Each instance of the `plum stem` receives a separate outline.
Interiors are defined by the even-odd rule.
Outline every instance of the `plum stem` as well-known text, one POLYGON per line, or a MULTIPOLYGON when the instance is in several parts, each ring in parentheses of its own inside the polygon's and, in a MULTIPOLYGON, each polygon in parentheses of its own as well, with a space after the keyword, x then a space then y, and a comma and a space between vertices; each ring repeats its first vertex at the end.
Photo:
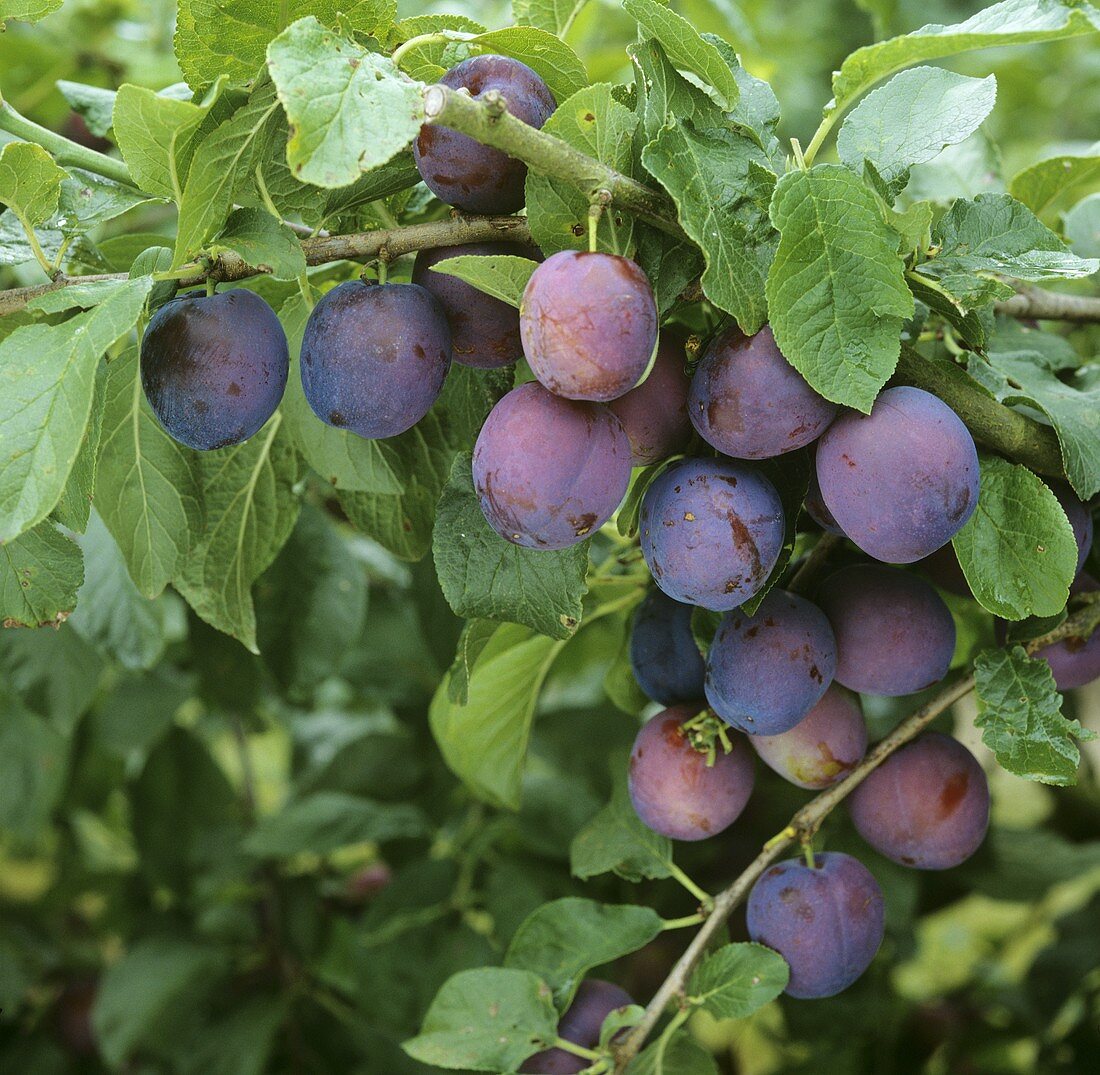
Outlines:
MULTIPOLYGON (((862 762, 841 781, 819 794, 795 813, 786 827, 767 842, 761 851, 733 882, 713 899, 713 906, 701 927, 654 995, 637 1025, 614 1049, 616 1073, 621 1073, 641 1049, 671 1002, 683 996, 690 977, 733 912, 747 897, 757 879, 796 841, 812 838, 826 816, 895 751, 916 737, 937 717, 971 692, 975 686, 975 676, 972 672, 945 687, 933 698, 907 717, 869 751, 862 762)), ((1029 654, 1068 637, 1086 636, 1100 624, 1100 593, 1080 599, 1083 605, 1052 631, 1030 641, 1024 647, 1029 654)), ((682 1009, 672 1022, 684 1014, 682 1009)))
POLYGON ((829 558, 844 541, 842 536, 830 533, 823 533, 809 555, 792 577, 786 588, 790 592, 796 594, 805 594, 810 590, 824 569, 829 558))
POLYGON ((584 1059, 595 1061, 602 1059, 601 1054, 594 1050, 579 1045, 559 1036, 555 1038, 552 1043, 553 1047, 558 1048, 584 1059))
POLYGON ((682 869, 673 862, 668 862, 670 875, 682 885, 687 891, 693 895, 708 912, 714 903, 714 898, 693 881, 682 869))

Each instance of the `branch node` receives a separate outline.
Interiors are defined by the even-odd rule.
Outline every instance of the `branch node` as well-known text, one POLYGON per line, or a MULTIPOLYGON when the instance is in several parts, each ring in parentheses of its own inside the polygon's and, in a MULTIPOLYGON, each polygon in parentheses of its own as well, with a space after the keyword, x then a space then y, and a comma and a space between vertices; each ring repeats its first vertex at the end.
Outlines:
POLYGON ((485 105, 488 121, 495 124, 507 110, 507 98, 497 90, 493 89, 485 92, 480 99, 485 105))

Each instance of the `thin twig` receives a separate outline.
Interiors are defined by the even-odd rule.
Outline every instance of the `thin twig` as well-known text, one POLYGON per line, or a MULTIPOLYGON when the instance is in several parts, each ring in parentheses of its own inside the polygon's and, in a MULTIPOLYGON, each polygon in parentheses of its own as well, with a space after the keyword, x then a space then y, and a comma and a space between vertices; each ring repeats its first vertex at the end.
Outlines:
MULTIPOLYGON (((691 975, 733 912, 747 896, 753 885, 766 869, 798 841, 812 838, 827 815, 890 755, 925 729, 934 719, 972 691, 975 685, 975 675, 970 673, 951 684, 908 717, 871 749, 861 763, 843 780, 824 791, 795 813, 786 827, 768 842, 748 867, 714 899, 713 908, 698 932, 654 995, 638 1024, 615 1050, 615 1072, 621 1072, 639 1051, 671 1002, 683 1001, 691 975)), ((1086 635, 1100 622, 1100 603, 1100 599, 1092 601, 1053 630, 1024 646, 1031 655, 1042 647, 1071 636, 1086 635)))

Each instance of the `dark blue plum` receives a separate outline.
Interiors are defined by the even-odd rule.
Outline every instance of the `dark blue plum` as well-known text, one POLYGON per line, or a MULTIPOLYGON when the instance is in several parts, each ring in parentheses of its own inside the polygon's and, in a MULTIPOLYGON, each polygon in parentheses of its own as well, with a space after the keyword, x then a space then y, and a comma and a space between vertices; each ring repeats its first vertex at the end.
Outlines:
POLYGON ((813 869, 800 859, 787 860, 767 869, 753 887, 747 903, 747 927, 752 940, 780 952, 791 968, 786 993, 795 998, 826 998, 841 992, 857 980, 870 965, 884 937, 884 903, 881 889, 873 875, 856 859, 843 853, 817 853, 813 869))
POLYGON ((453 358, 456 363, 479 368, 497 368, 511 364, 522 356, 518 312, 515 307, 491 296, 453 275, 432 271, 434 265, 451 258, 474 256, 497 257, 502 256, 525 257, 534 261, 542 259, 536 248, 520 244, 501 242, 472 244, 422 250, 416 255, 411 280, 432 293, 443 309, 451 329, 453 358))
POLYGON ((213 295, 189 294, 163 304, 150 320, 142 341, 140 359, 141 383, 153 412, 174 440, 196 450, 210 450, 240 443, 255 434, 276 411, 287 385, 289 358, 286 336, 275 312, 261 297, 246 289, 235 289, 213 295))
POLYGON ((517 545, 545 549, 560 549, 584 540, 611 517, 627 491, 631 470, 629 441, 619 420, 605 405, 561 399, 534 382, 528 382, 504 396, 491 411, 476 441, 473 458, 474 482, 486 520, 503 537, 517 545))
POLYGON ((1077 572, 1081 572, 1091 550, 1094 536, 1094 526, 1091 512, 1087 506, 1079 500, 1071 488, 1064 483, 1051 482, 1050 486, 1067 516, 1072 528, 1079 552, 1077 572))
POLYGON ((553 254, 535 270, 525 288, 520 307, 520 326, 524 352, 534 375, 550 391, 566 398, 606 402, 618 398, 640 383, 650 365, 658 339, 658 316, 652 289, 645 274, 633 261, 617 255, 566 250, 553 254))
MULTIPOLYGON (((523 206, 527 166, 521 161, 449 128, 427 124, 422 127, 413 149, 415 162, 426 185, 443 202, 469 213, 490 214, 511 214, 523 206)), ((543 79, 529 67, 518 60, 498 55, 479 55, 463 61, 445 73, 439 82, 453 90, 467 90, 475 100, 495 90, 506 100, 508 112, 532 127, 541 128, 557 106, 555 100, 543 79)))
POLYGON ((823 530, 833 535, 844 536, 843 532, 822 499, 815 468, 810 474, 809 487, 805 498, 804 505, 807 513, 816 524, 823 530))
POLYGON ((442 389, 451 361, 451 333, 441 306, 427 290, 414 284, 373 285, 354 280, 335 287, 318 302, 307 323, 301 349, 301 376, 305 396, 315 414, 325 423, 369 439, 388 438, 407 431, 426 415, 442 389))
POLYGON ((824 503, 845 535, 870 556, 887 563, 913 563, 945 545, 961 529, 976 508, 979 490, 979 465, 973 438, 963 422, 948 405, 924 390, 905 386, 882 391, 868 416, 851 411, 838 418, 819 441, 816 458, 817 476, 824 503))
POLYGON ((657 586, 676 600, 718 611, 728 611, 746 602, 761 589, 778 560, 784 538, 784 516, 779 496, 769 479, 744 464, 714 459, 686 459, 673 464, 650 485, 643 498, 640 515, 641 548, 657 586))
POLYGON ((864 757, 867 745, 867 730, 857 697, 834 683, 805 718, 789 731, 778 735, 757 735, 749 738, 750 744, 762 760, 778 774, 799 787, 810 789, 823 789, 843 779, 864 757))
POLYGON ((836 417, 838 407, 817 394, 781 354, 768 325, 752 336, 746 336, 734 325, 718 335, 708 347, 695 372, 691 386, 689 413, 696 430, 707 442, 726 455, 743 459, 771 458, 805 446, 816 440, 836 417))
POLYGON ((864 564, 842 568, 823 582, 816 599, 833 627, 837 645, 836 682, 861 693, 896 696, 913 693, 937 683, 946 675, 955 649, 956 633, 953 618, 942 598, 930 584, 914 574, 884 565, 864 564))
POLYGON ((701 700, 704 696, 704 663, 691 630, 692 607, 674 601, 655 588, 648 594, 635 615, 630 648, 631 663, 637 683, 648 697, 666 706, 701 700))
POLYGON ((685 353, 682 340, 673 333, 663 332, 652 369, 642 383, 609 403, 610 409, 620 418, 631 442, 633 466, 641 466, 657 462, 683 449, 691 438, 692 430, 687 411, 689 380, 684 369, 685 353))
POLYGON ((699 712, 698 706, 680 706, 664 710, 645 724, 636 737, 630 759, 629 782, 630 796, 638 816, 650 829, 673 839, 689 841, 701 840, 723 831, 741 814, 751 794, 754 778, 753 754, 741 736, 731 736, 732 748, 728 754, 719 749, 712 766, 707 764, 707 755, 695 748, 682 725, 699 712))
POLYGON ((970 857, 980 845, 988 828, 990 800, 987 778, 971 752, 954 738, 934 732, 926 732, 891 755, 856 788, 849 798, 849 809, 856 828, 864 840, 878 852, 899 864, 921 869, 940 870, 955 867, 970 857))
MULTIPOLYGON (((1066 691, 1082 687, 1100 678, 1100 628, 1087 637, 1072 636, 1037 650, 1034 656, 1046 660, 1050 666, 1059 691, 1066 691)), ((1081 573, 1070 591, 1074 594, 1100 591, 1100 584, 1087 573, 1081 573)))
POLYGON ((787 732, 799 724, 820 700, 832 681, 836 667, 837 651, 833 632, 825 615, 809 601, 782 590, 771 590, 753 616, 736 609, 722 618, 706 659, 706 698, 717 715, 733 726, 753 736, 772 736, 787 732))
MULTIPOLYGON (((603 1023, 612 1012, 635 1003, 628 993, 615 984, 597 979, 587 979, 581 983, 570 1006, 560 1019, 557 1030, 559 1038, 591 1050, 598 1046, 603 1023)), ((520 1075, 576 1075, 592 1065, 591 1061, 559 1048, 553 1048, 539 1053, 527 1059, 519 1069, 520 1075)))

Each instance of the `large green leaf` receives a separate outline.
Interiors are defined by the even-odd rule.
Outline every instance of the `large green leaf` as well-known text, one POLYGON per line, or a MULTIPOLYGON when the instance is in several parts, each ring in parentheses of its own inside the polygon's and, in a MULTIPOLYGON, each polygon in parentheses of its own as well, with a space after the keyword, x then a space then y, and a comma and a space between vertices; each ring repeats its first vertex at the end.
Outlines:
POLYGON ((1095 187, 1100 178, 1100 142, 1083 154, 1063 154, 1041 161, 1022 170, 1011 179, 1008 187, 1009 193, 1026 205, 1037 214, 1041 214, 1068 191, 1085 183, 1095 187))
POLYGON ((778 996, 786 988, 790 969, 781 955, 759 944, 736 943, 726 945, 711 953, 693 973, 687 987, 687 994, 690 1001, 699 1005, 717 1019, 745 1019, 778 996))
POLYGON ((13 540, 0 545, 0 624, 4 627, 21 627, 57 626, 75 608, 77 593, 85 575, 80 549, 47 521, 27 531, 13 540))
POLYGON ((61 183, 67 174, 55 162, 48 152, 40 146, 29 142, 11 142, 0 148, 0 202, 5 203, 28 228, 42 224, 56 212, 59 203, 61 183))
MULTIPOLYGON (((105 352, 138 321, 153 282, 150 277, 105 284, 94 292, 95 305, 59 324, 25 324, 0 343, 0 542, 9 541, 45 518, 59 501, 82 444, 91 409, 97 366, 105 352)), ((49 312, 67 308, 64 291, 45 294, 31 306, 49 312)))
POLYGON ((975 723, 982 729, 983 739, 1005 769, 1026 779, 1065 787, 1076 783, 1080 754, 1078 742, 1094 738, 1094 734, 1083 729, 1079 722, 1062 717, 1061 702, 1049 665, 1044 660, 1029 658, 1021 646, 989 651, 980 655, 975 663, 979 712, 975 723))
POLYGON ((492 296, 519 309, 525 287, 537 266, 537 262, 525 257, 512 255, 493 254, 489 255, 466 255, 444 259, 431 266, 432 271, 454 276, 492 296))
POLYGON ((898 259, 896 234, 886 225, 873 192, 845 167, 823 164, 806 171, 791 172, 780 179, 771 205, 771 218, 781 237, 767 280, 769 320, 780 350, 815 390, 829 400, 867 413, 895 367, 900 350, 900 328, 913 311, 913 299, 904 281, 903 263, 898 259))

